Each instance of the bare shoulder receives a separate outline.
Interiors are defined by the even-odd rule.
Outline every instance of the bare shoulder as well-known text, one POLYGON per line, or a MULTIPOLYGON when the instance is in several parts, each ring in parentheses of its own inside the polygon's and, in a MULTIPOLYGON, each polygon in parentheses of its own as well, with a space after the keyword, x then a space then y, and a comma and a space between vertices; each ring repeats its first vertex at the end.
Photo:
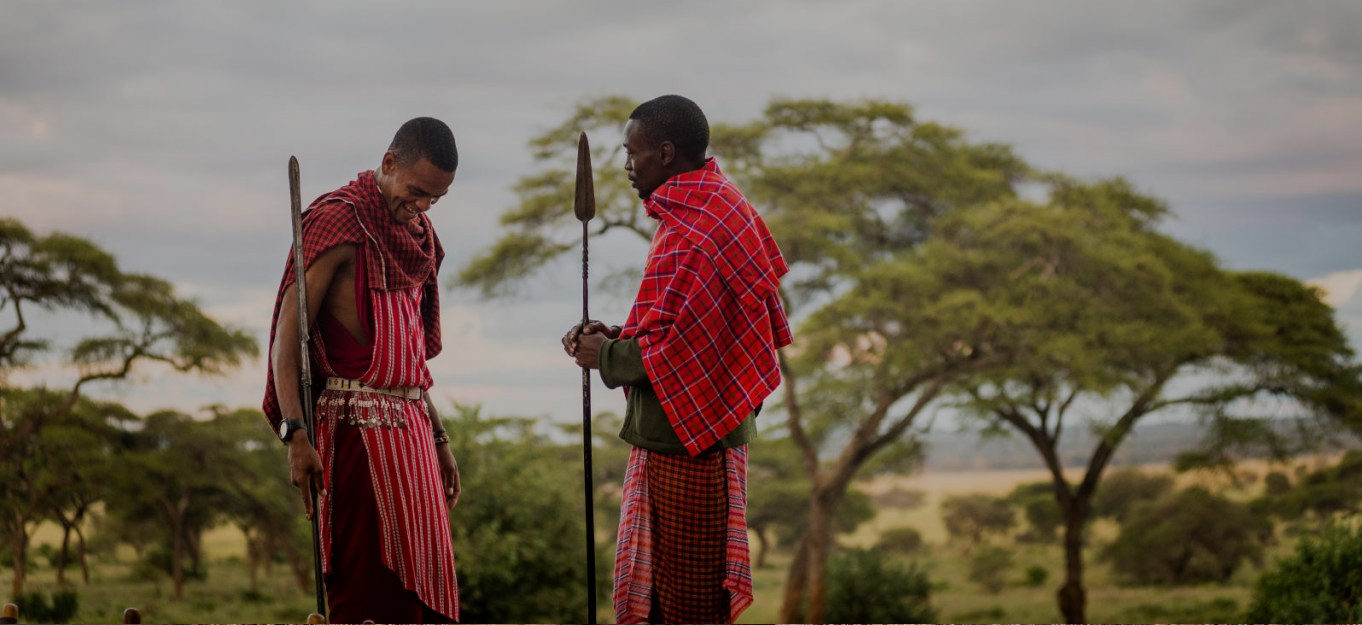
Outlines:
POLYGON ((337 278, 342 278, 354 272, 354 261, 356 257, 356 245, 346 243, 336 245, 324 251, 308 266, 307 273, 310 291, 313 284, 323 287, 337 278))
POLYGON ((309 273, 322 266, 326 266, 332 271, 347 265, 353 265, 356 255, 356 245, 348 243, 344 243, 333 246, 321 253, 309 268, 309 273))

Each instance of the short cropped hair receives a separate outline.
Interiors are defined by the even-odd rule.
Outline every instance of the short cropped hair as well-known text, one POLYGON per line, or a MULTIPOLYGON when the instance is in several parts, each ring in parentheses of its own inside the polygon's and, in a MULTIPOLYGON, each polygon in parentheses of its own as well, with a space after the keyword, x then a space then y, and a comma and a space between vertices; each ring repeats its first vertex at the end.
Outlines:
POLYGON ((443 171, 452 172, 456 170, 458 163, 458 154, 453 133, 445 123, 437 119, 429 117, 417 117, 403 124, 396 133, 388 149, 394 156, 399 165, 409 165, 424 158, 443 171))
POLYGON ((643 124, 645 132, 655 142, 671 141, 681 156, 698 161, 704 160, 709 141, 709 125, 703 112, 697 104, 690 99, 677 95, 664 95, 641 104, 630 114, 629 119, 636 120, 643 124))

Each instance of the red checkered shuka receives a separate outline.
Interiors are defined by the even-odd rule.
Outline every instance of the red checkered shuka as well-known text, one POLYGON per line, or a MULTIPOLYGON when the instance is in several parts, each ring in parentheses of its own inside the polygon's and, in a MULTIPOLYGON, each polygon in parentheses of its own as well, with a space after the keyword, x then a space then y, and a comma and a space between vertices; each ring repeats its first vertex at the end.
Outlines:
MULTIPOLYGON (((324 570, 330 571, 332 477, 336 461, 335 429, 343 424, 360 429, 367 456, 379 521, 383 561, 428 607, 457 620, 459 612, 451 533, 430 423, 424 402, 383 394, 325 390, 317 401, 316 422, 317 447, 324 466, 328 496, 320 501, 319 517, 322 535, 324 570)), ((326 249, 345 242, 365 246, 369 303, 374 315, 373 355, 368 369, 359 379, 375 388, 430 387, 432 378, 424 362, 440 350, 438 301, 430 301, 438 287, 435 277, 443 252, 425 215, 408 229, 392 219, 368 171, 351 184, 314 202, 304 221, 304 261, 308 266, 326 249)), ((320 324, 312 324, 310 354, 321 377, 338 375, 328 360, 320 324)), ((265 406, 273 424, 280 419, 270 377, 265 406)), ((293 277, 290 256, 274 313, 293 277)))
POLYGON ((792 342, 792 334, 778 294, 779 278, 789 270, 764 221, 710 158, 703 168, 671 177, 644 202, 649 215, 658 221, 640 288, 622 331, 622 338, 638 337, 648 377, 678 437, 691 455, 699 454, 736 428, 781 383, 776 350, 792 342))
POLYGON ((631 453, 623 485, 615 569, 613 601, 616 623, 646 623, 657 615, 664 622, 734 622, 753 600, 750 554, 745 513, 747 488, 748 448, 744 445, 694 457, 658 453, 635 447, 631 453), (722 488, 714 489, 715 478, 723 482, 722 488), (723 472, 721 476, 712 475, 716 468, 723 472))

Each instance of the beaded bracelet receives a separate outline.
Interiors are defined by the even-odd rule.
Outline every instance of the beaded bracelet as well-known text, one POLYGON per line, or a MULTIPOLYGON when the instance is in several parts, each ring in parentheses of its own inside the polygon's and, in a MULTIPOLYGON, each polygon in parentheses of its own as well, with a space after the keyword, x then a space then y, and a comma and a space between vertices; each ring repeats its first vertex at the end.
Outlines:
POLYGON ((436 445, 447 444, 450 440, 450 439, 445 430, 439 430, 434 433, 434 444, 436 445))

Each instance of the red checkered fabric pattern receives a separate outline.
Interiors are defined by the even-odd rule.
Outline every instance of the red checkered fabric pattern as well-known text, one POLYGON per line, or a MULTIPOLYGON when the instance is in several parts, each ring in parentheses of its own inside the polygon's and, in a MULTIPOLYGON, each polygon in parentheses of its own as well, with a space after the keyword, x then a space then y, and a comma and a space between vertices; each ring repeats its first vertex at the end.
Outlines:
POLYGON ((766 224, 711 158, 702 169, 677 175, 658 188, 645 203, 649 215, 658 221, 640 288, 622 331, 622 338, 638 337, 648 377, 676 433, 691 455, 697 455, 731 432, 777 387, 781 379, 775 350, 792 343, 792 334, 778 294, 779 279, 789 270, 766 224))
POLYGON ((713 623, 734 622, 753 600, 746 512, 747 446, 719 449, 696 457, 657 453, 640 448, 633 448, 624 481, 614 580, 614 606, 616 623, 713 623))
MULTIPOLYGON (((380 193, 372 171, 365 171, 344 187, 318 197, 303 214, 303 247, 304 265, 308 267, 325 251, 342 244, 365 246, 369 289, 388 290, 421 289, 421 319, 424 331, 425 359, 434 358, 442 349, 439 318, 439 287, 436 275, 445 253, 427 215, 421 214, 408 226, 395 222, 380 193)), ((270 349, 272 353, 279 310, 285 296, 296 297, 290 288, 294 281, 294 257, 290 248, 277 296, 270 326, 270 349)), ((272 368, 267 366, 266 390, 262 408, 273 429, 277 429, 281 416, 275 392, 272 368)), ((313 358, 316 363, 317 349, 314 343, 313 358)), ((320 372, 320 367, 313 367, 313 372, 320 372)))

